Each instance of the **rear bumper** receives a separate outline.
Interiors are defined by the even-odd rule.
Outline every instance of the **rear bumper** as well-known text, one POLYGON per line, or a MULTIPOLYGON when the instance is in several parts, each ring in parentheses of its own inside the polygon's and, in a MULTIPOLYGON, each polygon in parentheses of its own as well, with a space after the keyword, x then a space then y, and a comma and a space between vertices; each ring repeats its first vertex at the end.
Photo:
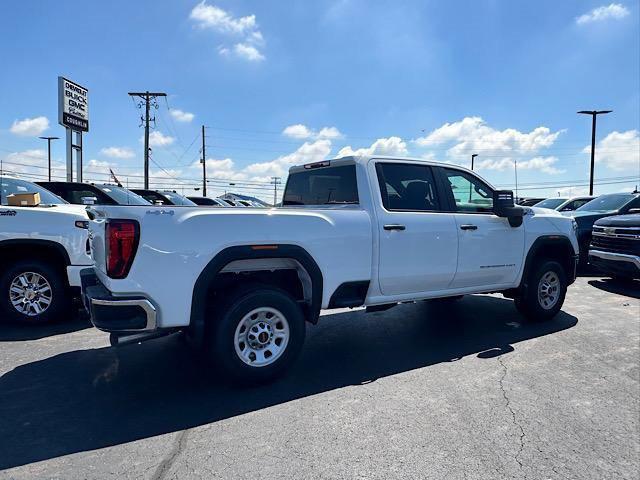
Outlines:
POLYGON ((606 273, 612 273, 622 275, 631 276, 635 278, 640 278, 640 257, 633 255, 609 252, 598 250, 590 249, 588 254, 589 256, 589 263, 606 273))
POLYGON ((85 308, 89 312, 92 324, 100 330, 108 332, 145 332, 157 330, 157 314, 155 306, 146 298, 142 296, 134 296, 116 297, 101 283, 93 268, 85 268, 80 273, 82 288, 82 297, 85 308))

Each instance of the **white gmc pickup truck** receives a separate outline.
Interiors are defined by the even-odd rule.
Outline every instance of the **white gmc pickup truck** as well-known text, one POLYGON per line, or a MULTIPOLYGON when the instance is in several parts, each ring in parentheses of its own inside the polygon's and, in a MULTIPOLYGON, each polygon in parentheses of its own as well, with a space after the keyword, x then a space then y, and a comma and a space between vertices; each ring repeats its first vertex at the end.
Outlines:
POLYGON ((574 281, 578 247, 573 220, 554 211, 514 206, 512 191, 498 191, 472 171, 452 165, 413 159, 362 156, 342 158, 291 168, 281 207, 275 209, 99 206, 89 207, 91 248, 96 267, 81 272, 85 303, 97 328, 112 333, 112 343, 137 341, 181 329, 226 375, 243 382, 259 382, 273 378, 292 362, 302 347, 306 322, 316 324, 321 309, 367 306, 369 310, 381 310, 401 302, 493 292, 515 299, 517 308, 529 318, 542 320, 553 317, 563 304, 567 286, 574 281))
POLYGON ((84 207, 70 204, 36 184, 15 178, 0 175, 0 322, 6 320, 24 323, 40 323, 65 319, 75 290, 80 294, 80 271, 94 263, 88 252, 87 214, 84 207), (38 206, 7 206, 9 194, 39 193, 41 202, 38 206))

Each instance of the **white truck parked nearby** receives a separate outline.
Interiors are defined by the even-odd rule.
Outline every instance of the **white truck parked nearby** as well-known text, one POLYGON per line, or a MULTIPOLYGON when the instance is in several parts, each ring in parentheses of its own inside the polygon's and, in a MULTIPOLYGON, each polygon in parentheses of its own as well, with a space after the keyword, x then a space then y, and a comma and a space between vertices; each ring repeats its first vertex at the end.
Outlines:
POLYGON ((5 320, 27 323, 40 323, 64 319, 69 310, 74 292, 79 294, 80 280, 80 270, 94 264, 88 252, 88 219, 84 207, 70 204, 36 184, 15 178, 0 176, 0 322, 5 320), (41 203, 36 206, 8 206, 8 197, 12 195, 39 193, 41 203))
POLYGON ((180 329, 228 376, 244 382, 267 381, 284 370, 294 359, 303 345, 306 322, 317 323, 321 309, 366 306, 370 310, 382 310, 401 302, 501 291, 530 319, 551 319, 563 305, 567 286, 574 281, 578 247, 575 235, 575 222, 551 210, 514 206, 512 191, 498 191, 472 171, 457 166, 413 159, 366 156, 342 158, 291 168, 280 209, 212 209, 157 207, 95 206, 89 208, 91 245, 96 267, 82 271, 84 300, 96 328, 112 333, 112 343, 149 338, 180 329))

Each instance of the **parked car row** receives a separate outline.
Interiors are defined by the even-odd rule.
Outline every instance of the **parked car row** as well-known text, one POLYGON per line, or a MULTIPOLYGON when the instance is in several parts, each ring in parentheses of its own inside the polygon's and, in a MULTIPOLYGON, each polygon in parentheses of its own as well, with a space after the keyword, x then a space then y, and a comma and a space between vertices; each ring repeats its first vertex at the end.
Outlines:
POLYGON ((233 201, 223 198, 193 197, 186 197, 173 190, 127 189, 119 185, 54 181, 56 182, 46 182, 42 181, 36 183, 70 203, 84 205, 94 204, 99 205, 160 205, 183 206, 244 207, 264 207, 268 204, 257 204, 256 202, 243 200, 233 201))
POLYGON ((611 277, 625 279, 640 278, 640 214, 640 192, 607 194, 599 196, 555 197, 545 199, 533 198, 520 199, 520 204, 556 210, 575 219, 577 226, 577 236, 580 247, 580 258, 579 267, 582 272, 588 272, 590 267, 611 277))

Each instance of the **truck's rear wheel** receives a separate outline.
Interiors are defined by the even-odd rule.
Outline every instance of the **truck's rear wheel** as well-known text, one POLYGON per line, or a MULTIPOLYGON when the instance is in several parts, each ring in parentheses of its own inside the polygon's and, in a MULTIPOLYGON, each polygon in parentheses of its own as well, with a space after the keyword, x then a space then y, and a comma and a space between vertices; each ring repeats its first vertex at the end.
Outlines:
POLYGON ((227 377, 234 381, 246 384, 261 383, 271 380, 284 371, 295 359, 299 353, 303 344, 305 335, 305 320, 301 308, 288 293, 280 289, 259 285, 242 289, 230 298, 218 313, 213 328, 210 329, 207 356, 211 357, 227 377))
POLYGON ((544 321, 552 318, 558 313, 562 306, 565 298, 567 286, 567 281, 565 271, 559 263, 554 261, 545 261, 539 267, 532 270, 527 279, 527 289, 523 294, 515 298, 515 305, 518 310, 530 320, 537 321, 544 321))
POLYGON ((68 290, 60 272, 48 263, 36 260, 23 260, 12 264, 0 274, 0 317, 13 322, 33 324, 45 323, 60 320, 68 310, 70 303, 68 290))

